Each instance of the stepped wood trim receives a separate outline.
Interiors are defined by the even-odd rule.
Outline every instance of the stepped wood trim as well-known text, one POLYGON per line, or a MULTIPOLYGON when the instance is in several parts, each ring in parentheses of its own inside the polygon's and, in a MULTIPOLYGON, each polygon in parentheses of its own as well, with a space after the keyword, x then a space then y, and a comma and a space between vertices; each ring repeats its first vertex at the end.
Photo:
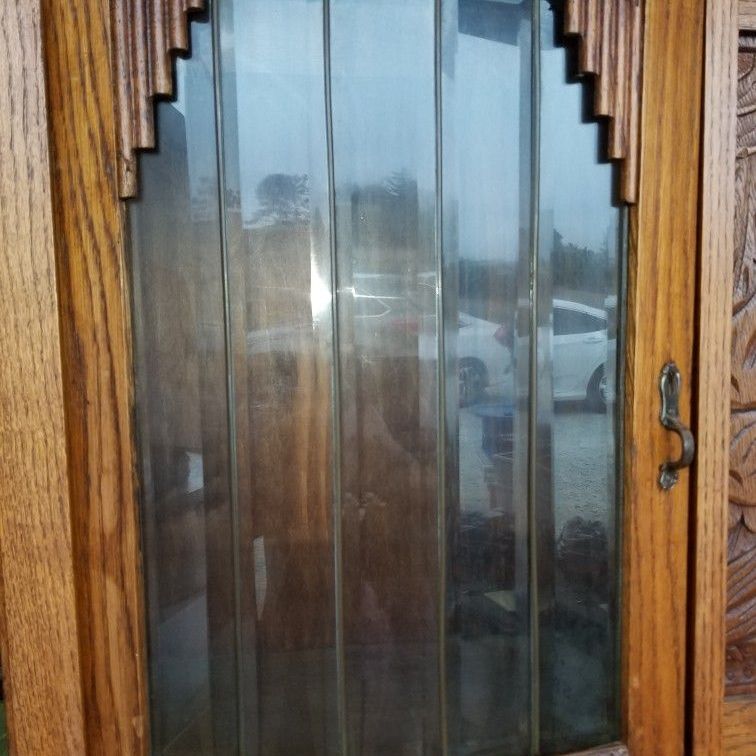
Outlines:
POLYGON ((643 23, 644 3, 640 0, 565 0, 564 29, 566 34, 580 36, 578 64, 580 73, 595 75, 594 114, 609 118, 607 157, 620 163, 620 198, 626 202, 636 203, 638 191, 638 176, 643 23))
POLYGON ((158 96, 171 96, 174 91, 173 53, 189 50, 188 13, 204 10, 206 0, 111 0, 111 14, 113 65, 116 76, 117 102, 118 169, 119 194, 123 198, 133 197, 138 190, 137 151, 155 147, 155 126, 154 99, 158 96))

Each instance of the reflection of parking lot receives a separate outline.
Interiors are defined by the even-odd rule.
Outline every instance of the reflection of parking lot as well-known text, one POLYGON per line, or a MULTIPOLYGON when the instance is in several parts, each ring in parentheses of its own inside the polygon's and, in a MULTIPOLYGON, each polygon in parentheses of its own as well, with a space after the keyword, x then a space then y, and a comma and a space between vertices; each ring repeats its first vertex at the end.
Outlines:
MULTIPOLYGON (((581 404, 571 404, 559 408, 552 416, 553 442, 553 475, 555 518, 555 533, 559 533, 566 521, 578 515, 588 520, 598 520, 607 525, 611 514, 610 504, 615 496, 610 487, 614 477, 612 415, 590 412, 581 404)), ((492 462, 483 448, 483 419, 475 412, 475 408, 461 408, 459 414, 460 474, 460 491, 462 512, 487 512, 490 508, 490 500, 485 471, 492 462)), ((514 444, 527 443, 527 439, 515 439, 514 444)))
POLYGON ((482 447, 482 433, 483 423, 482 418, 474 414, 473 410, 466 408, 461 408, 459 415, 459 434, 460 466, 459 471, 461 508, 463 512, 484 512, 489 510, 489 495, 485 480, 485 468, 490 462, 482 447))

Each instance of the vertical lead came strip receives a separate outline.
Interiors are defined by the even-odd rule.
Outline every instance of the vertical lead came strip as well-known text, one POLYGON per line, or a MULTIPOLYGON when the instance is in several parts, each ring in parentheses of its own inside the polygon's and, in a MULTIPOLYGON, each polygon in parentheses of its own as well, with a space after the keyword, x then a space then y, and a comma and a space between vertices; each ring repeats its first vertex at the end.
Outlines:
POLYGON ((531 143, 531 234, 530 257, 531 284, 530 301, 529 401, 528 478, 528 518, 530 618, 530 695, 531 703, 530 730, 531 734, 530 753, 537 754, 540 750, 540 649, 538 611, 539 606, 538 597, 537 464, 538 444, 538 352, 539 258, 540 138, 540 0, 532 0, 531 45, 531 143))
POLYGON ((339 331, 335 180, 331 77, 331 52, 330 41, 331 31, 330 0, 323 0, 323 32, 324 86, 326 129, 330 244, 332 350, 332 469, 333 505, 334 611, 337 688, 338 736, 341 755, 347 756, 347 733, 345 679, 345 661, 343 623, 342 531, 341 478, 341 409, 340 386, 340 348, 339 331))
POLYGON ((442 97, 442 38, 443 0, 434 0, 434 91, 435 123, 435 169, 436 177, 435 194, 436 315, 437 347, 437 499, 438 595, 438 611, 439 719, 441 754, 448 754, 446 662, 446 365, 445 342, 443 240, 443 124, 442 97))
POLYGON ((232 534, 234 591, 234 628, 236 688, 237 749, 240 754, 245 752, 244 710, 244 695, 242 675, 243 646, 242 642, 241 591, 241 565, 240 520, 238 494, 238 458, 236 424, 236 401, 233 360, 231 324, 229 255, 228 251, 225 188, 226 183, 222 118, 223 112, 220 49, 220 33, 219 0, 210 3, 210 17, 212 40, 213 78, 213 91, 215 110, 216 154, 218 178, 218 198, 222 275, 225 350, 227 385, 227 406, 229 442, 230 494, 232 534))

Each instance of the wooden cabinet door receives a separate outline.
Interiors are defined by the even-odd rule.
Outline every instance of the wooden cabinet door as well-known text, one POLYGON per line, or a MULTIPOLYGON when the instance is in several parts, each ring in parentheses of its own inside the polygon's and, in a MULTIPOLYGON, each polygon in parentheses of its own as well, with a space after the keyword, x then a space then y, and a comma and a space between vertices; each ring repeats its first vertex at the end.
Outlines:
MULTIPOLYGON (((44 356, 58 387, 53 406, 65 422, 28 414, 28 403, 11 404, 2 418, 3 439, 22 433, 23 443, 4 443, 0 544, 3 585, 3 667, 7 682, 11 742, 18 753, 82 753, 138 753, 150 751, 145 594, 137 480, 140 469, 136 440, 134 362, 131 291, 133 268, 128 245, 127 198, 139 192, 136 150, 155 146, 154 98, 171 96, 172 53, 189 47, 188 11, 202 9, 202 0, 142 3, 47 0, 3 9, 11 33, 0 36, 0 60, 20 61, 8 77, 7 138, 0 143, 1 158, 19 156, 18 144, 49 155, 49 171, 29 157, 23 170, 32 177, 36 204, 2 202, 0 228, 22 230, 0 240, 17 282, 3 288, 3 310, 14 329, 0 331, 6 359, 0 367, 1 386, 15 397, 21 386, 49 395, 51 374, 36 367, 42 337, 24 324, 51 319, 51 302, 57 303, 57 326, 46 336, 44 356), (15 496, 14 490, 27 490, 28 471, 52 453, 43 431, 54 434, 55 459, 64 472, 39 480, 33 502, 15 496), (31 570, 18 555, 21 542, 37 564, 58 564, 55 580, 31 570), (36 264, 48 273, 29 288, 19 273, 36 264), (25 116, 31 93, 41 109, 36 130, 25 116), (42 637, 52 623, 60 651, 52 656, 42 637), (54 539, 43 525, 54 514, 72 533, 56 527, 54 539), (41 238, 34 229, 41 217, 49 219, 41 238), (43 706, 27 706, 42 689, 43 706), (43 150, 36 141, 42 133, 50 141, 43 150)), ((683 376, 679 407, 683 422, 692 419, 701 93, 703 70, 704 6, 696 0, 567 0, 554 6, 575 53, 571 60, 585 80, 587 118, 597 117, 602 124, 601 159, 618 163, 614 202, 627 208, 625 301, 615 302, 626 328, 620 441, 622 502, 620 568, 619 740, 609 753, 671 754, 684 752, 688 633, 689 471, 669 491, 659 485, 659 465, 679 455, 679 440, 660 423, 660 373, 673 360, 683 376)), ((443 624, 447 617, 416 600, 433 551, 446 535, 433 533, 431 555, 413 562, 404 540, 427 524, 416 507, 395 544, 396 562, 408 561, 408 581, 392 579, 389 560, 379 561, 380 537, 346 543, 377 575, 378 595, 388 584, 397 598, 386 615, 387 626, 420 641, 430 622, 443 624)), ((413 421, 412 403, 403 398, 385 424, 395 457, 381 475, 376 453, 370 485, 380 488, 408 455, 395 435, 413 421)), ((291 605, 279 623, 262 627, 261 637, 274 651, 329 637, 292 627, 291 605)), ((402 493, 418 485, 414 467, 396 476, 384 510, 401 512, 402 493)), ((316 593, 323 554, 301 550, 300 580, 316 593)), ((516 12, 517 3, 459 3, 468 20, 486 4, 493 15, 516 12)), ((20 197, 18 171, 0 173, 3 198, 20 197)), ((375 186, 352 207, 357 222, 375 210, 375 186)), ((297 499, 303 489, 295 475, 283 481, 282 507, 297 499)), ((288 513, 287 533, 304 532, 306 508, 288 513)), ((316 443, 296 423, 291 430, 303 454, 316 443)), ((442 3, 419 8, 443 31, 442 3)), ((396 175, 382 193, 407 196, 407 186, 396 175)), ((545 485, 536 464, 529 465, 526 489, 545 485)), ((367 606, 371 598, 357 585, 349 606, 367 606)), ((196 294, 190 293, 176 307, 189 319, 196 294)), ((383 392, 391 377, 370 375, 372 391, 383 392)), ((401 437, 414 454, 424 439, 410 432, 401 437)), ((342 2, 325 3, 324 19, 332 24, 342 2)), ((343 527, 366 527, 358 508, 343 527)), ((193 420, 187 412, 182 427, 191 446, 193 420)), ((444 60, 430 56, 427 69, 442 73, 444 60)), ((441 735, 428 752, 449 750, 449 742, 441 735)), ((299 408, 310 429, 323 418, 299 408)), ((421 375, 410 371, 406 386, 422 385, 421 375)), ((258 481, 239 478, 246 485, 267 496, 258 481)), ((357 617, 346 632, 367 632, 357 617)), ((373 238, 369 227, 360 243, 368 250, 373 238)), ((363 448, 382 448, 375 434, 363 448)), ((360 750, 347 738, 338 749, 360 750)), ((523 542, 537 549, 538 533, 523 542)), ((269 447, 266 458, 272 465, 278 456, 269 447)), ((531 171, 529 154, 518 168, 531 171)), ((423 220, 439 231, 432 214, 423 220)), ((495 39, 496 29, 477 32, 495 39)), ((373 638, 385 631, 372 624, 373 638)))

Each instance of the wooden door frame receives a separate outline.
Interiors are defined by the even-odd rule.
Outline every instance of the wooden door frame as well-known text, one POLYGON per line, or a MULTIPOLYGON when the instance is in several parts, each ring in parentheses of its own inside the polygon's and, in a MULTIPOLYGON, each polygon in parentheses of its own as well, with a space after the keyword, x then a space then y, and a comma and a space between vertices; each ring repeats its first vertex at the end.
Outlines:
POLYGON ((77 753, 84 749, 84 715, 75 592, 76 577, 72 544, 70 474, 67 465, 64 407, 64 385, 58 329, 59 312, 55 281, 55 235, 53 225, 46 104, 39 0, 0 6, 0 215, 0 342, 4 355, 0 363, 0 591, 0 637, 12 748, 19 753, 51 753, 56 745, 60 752, 77 753))
MULTIPOLYGON (((3 445, 0 553, 3 581, 3 658, 6 668, 11 741, 16 753, 83 753, 136 754, 149 751, 146 657, 138 520, 126 234, 117 176, 125 157, 118 149, 118 73, 122 73, 110 30, 110 10, 126 5, 119 0, 76 0, 9 0, 1 10, 0 60, 14 60, 9 76, 10 116, 0 115, 9 136, 0 141, 0 161, 11 160, 14 171, 0 173, 0 193, 35 200, 0 206, 0 229, 17 231, 1 240, 11 276, 1 289, 3 318, 19 326, 14 333, 0 325, 0 389, 11 398, 0 416, 3 445), (31 567, 52 563, 61 565, 54 581, 31 567), (42 402, 49 404, 49 414, 27 412, 42 402), (27 327, 27 323, 46 323, 42 334, 27 327), (53 654, 45 638, 57 633, 53 654), (8 433, 23 441, 8 444, 8 433)), ((646 0, 638 200, 629 212, 628 358, 626 376, 622 697, 625 740, 632 754, 681 753, 684 733, 689 486, 687 472, 671 492, 663 492, 656 483, 660 461, 678 454, 677 442, 659 423, 658 373, 666 360, 675 358, 685 378, 682 411, 687 418, 691 405, 701 97, 703 69, 703 8, 699 0, 646 0)), ((619 80, 631 92, 635 83, 619 80)))
POLYGON ((675 359, 684 377, 682 411, 687 419, 692 397, 694 306, 695 301, 701 95, 703 70, 704 5, 698 0, 667 2, 646 2, 639 200, 630 213, 627 362, 626 367, 623 617, 623 680, 625 733, 631 754, 682 754, 685 731, 685 696, 689 478, 686 474, 672 491, 664 492, 656 483, 660 462, 680 454, 676 442, 659 424, 659 371, 668 360, 675 359))

